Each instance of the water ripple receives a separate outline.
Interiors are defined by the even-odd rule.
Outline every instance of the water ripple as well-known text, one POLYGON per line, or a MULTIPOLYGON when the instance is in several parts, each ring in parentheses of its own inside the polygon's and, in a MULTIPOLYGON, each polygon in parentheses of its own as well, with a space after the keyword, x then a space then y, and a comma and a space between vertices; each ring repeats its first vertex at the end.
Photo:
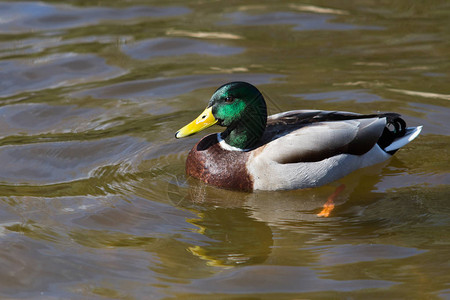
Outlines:
POLYGON ((73 53, 67 53, 65 54, 51 55, 30 61, 16 60, 10 60, 0 61, 0 97, 12 96, 18 93, 22 93, 26 91, 33 91, 45 89, 52 89, 62 86, 69 86, 77 84, 116 77, 127 72, 117 67, 106 64, 105 60, 94 55, 80 55, 73 53))
POLYGON ((146 59, 161 56, 178 56, 187 54, 219 56, 239 54, 245 50, 239 47, 232 47, 219 44, 210 43, 184 38, 157 38, 155 39, 145 40, 137 43, 125 44, 122 48, 125 53, 136 59, 146 59))
POLYGON ((322 14, 297 13, 291 12, 276 12, 264 14, 252 15, 242 12, 235 12, 224 15, 224 18, 229 20, 219 22, 220 25, 227 25, 231 24, 248 26, 255 25, 261 26, 274 25, 295 25, 294 30, 302 31, 315 30, 329 30, 333 31, 352 30, 382 30, 385 28, 378 26, 357 25, 335 22, 331 22, 334 18, 334 16, 322 14))
POLYGON ((27 32, 31 30, 55 30, 90 25, 109 20, 124 20, 142 17, 148 17, 159 18, 182 15, 191 12, 188 8, 179 6, 161 7, 139 6, 126 7, 122 9, 116 8, 96 7, 80 8, 68 5, 52 5, 41 2, 9 2, 7 3, 0 3, 0 33, 18 33, 27 32))

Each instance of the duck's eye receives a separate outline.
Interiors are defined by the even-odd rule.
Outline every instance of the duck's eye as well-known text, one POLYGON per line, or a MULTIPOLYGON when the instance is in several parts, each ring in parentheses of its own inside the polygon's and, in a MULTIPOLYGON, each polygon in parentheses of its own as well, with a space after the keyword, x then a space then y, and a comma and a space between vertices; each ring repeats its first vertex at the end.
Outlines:
POLYGON ((234 97, 232 96, 228 96, 225 98, 225 102, 230 103, 232 103, 234 101, 234 97))

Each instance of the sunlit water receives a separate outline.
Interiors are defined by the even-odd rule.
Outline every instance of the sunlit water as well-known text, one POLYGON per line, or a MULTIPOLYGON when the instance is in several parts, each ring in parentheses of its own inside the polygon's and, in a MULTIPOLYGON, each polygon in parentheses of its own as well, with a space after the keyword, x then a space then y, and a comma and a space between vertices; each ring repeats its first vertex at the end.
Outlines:
POLYGON ((450 299, 449 207, 450 25, 449 1, 346 1, 297 3, 280 1, 194 2, 92 1, 0 2, 0 299, 172 299, 318 299, 337 298, 360 299, 450 299), (325 187, 300 191, 241 193, 210 188, 184 175, 184 162, 188 152, 201 135, 175 141, 174 132, 198 115, 217 86, 232 80, 249 81, 263 90, 271 113, 294 109, 350 110, 368 114, 378 111, 399 111, 411 126, 424 125, 423 133, 386 163, 361 170, 325 187), (316 216, 329 195, 341 184, 345 186, 329 219, 316 216))

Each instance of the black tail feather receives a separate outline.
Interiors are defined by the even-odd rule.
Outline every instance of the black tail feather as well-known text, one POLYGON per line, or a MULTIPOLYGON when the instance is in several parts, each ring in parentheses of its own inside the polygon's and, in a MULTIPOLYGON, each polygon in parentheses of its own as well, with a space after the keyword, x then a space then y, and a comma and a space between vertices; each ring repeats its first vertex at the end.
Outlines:
MULTIPOLYGON (((382 134, 377 143, 382 149, 386 148, 388 146, 397 138, 404 136, 406 132, 406 122, 401 118, 399 114, 393 113, 384 113, 379 115, 379 117, 385 117, 387 121, 386 126, 382 134)), ((389 153, 392 154, 394 153, 389 153)))

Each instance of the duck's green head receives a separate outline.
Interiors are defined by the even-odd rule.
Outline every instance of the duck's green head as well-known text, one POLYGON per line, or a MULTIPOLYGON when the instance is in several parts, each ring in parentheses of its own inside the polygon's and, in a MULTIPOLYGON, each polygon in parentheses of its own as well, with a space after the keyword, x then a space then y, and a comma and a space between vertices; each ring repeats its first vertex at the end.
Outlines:
POLYGON ((263 134, 266 126, 267 118, 267 111, 265 102, 263 97, 257 88, 250 84, 245 82, 230 82, 218 88, 212 96, 206 109, 199 117, 178 131, 175 136, 178 138, 189 136, 196 133, 217 123, 217 124, 228 128, 220 135, 229 145, 239 148, 244 149, 253 147, 263 134))

